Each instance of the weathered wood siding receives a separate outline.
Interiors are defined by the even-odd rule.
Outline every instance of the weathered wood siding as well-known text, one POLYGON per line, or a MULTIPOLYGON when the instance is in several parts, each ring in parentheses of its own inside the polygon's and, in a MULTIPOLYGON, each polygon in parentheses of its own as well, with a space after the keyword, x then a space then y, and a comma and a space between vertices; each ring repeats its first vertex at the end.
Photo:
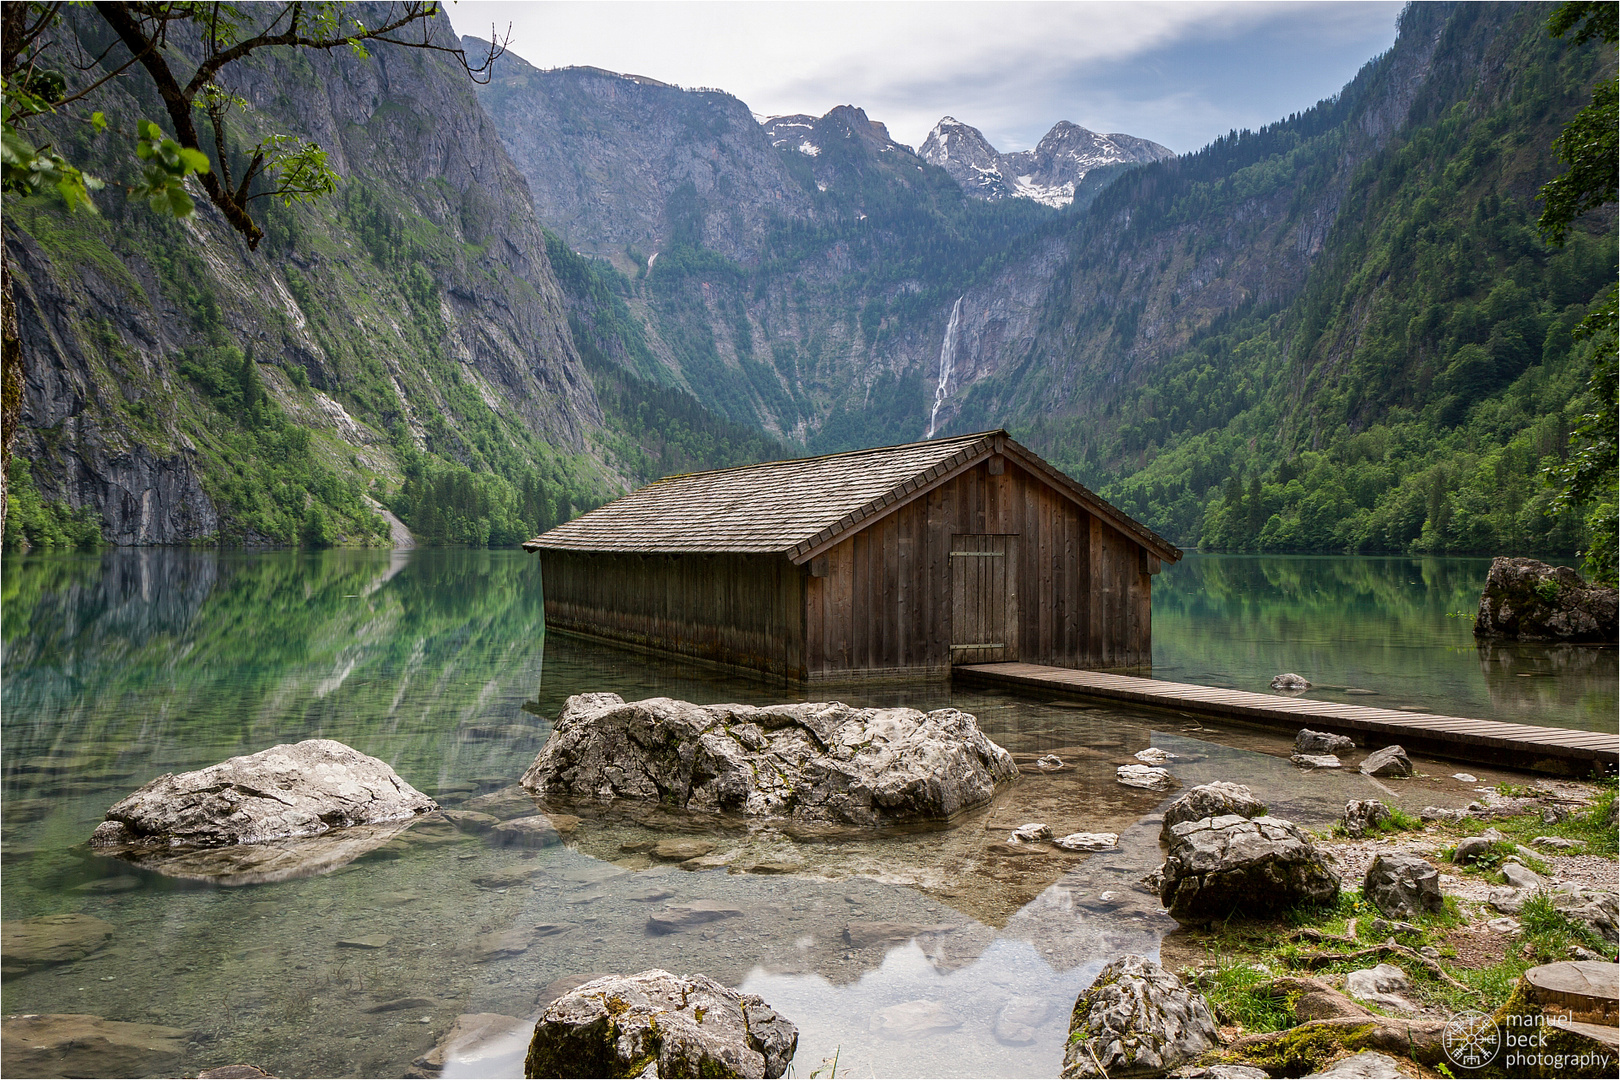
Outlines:
POLYGON ((816 559, 805 590, 805 662, 810 678, 913 674, 945 675, 951 666, 952 616, 951 543, 956 536, 1003 534, 1011 535, 1009 573, 1016 633, 1010 634, 1009 660, 1084 668, 1137 668, 1151 665, 1151 556, 1135 541, 1006 458, 980 463, 847 538, 816 559))
POLYGON ((717 554, 655 555, 591 553, 545 550, 541 553, 546 625, 802 681, 806 676, 803 645, 805 570, 781 555, 717 554))

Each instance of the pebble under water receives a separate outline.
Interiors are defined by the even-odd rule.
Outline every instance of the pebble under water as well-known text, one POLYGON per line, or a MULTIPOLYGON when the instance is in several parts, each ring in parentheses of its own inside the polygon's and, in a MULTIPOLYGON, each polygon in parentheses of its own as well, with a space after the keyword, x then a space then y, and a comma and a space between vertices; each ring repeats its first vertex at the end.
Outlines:
MULTIPOLYGON (((4 1012, 82 1014, 173 1029, 158 1059, 136 1046, 104 1051, 96 1075, 181 1074, 246 1061, 282 1077, 407 1075, 460 1015, 496 1013, 528 1023, 554 994, 591 974, 651 969, 701 973, 760 995, 801 1028, 794 1073, 805 1077, 836 1055, 840 1074, 895 1076, 1055 1076, 1074 999, 1101 967, 1125 951, 1153 955, 1174 925, 1136 881, 1159 861, 1157 810, 1171 797, 1118 785, 1114 769, 1151 745, 1178 756, 1167 765, 1184 787, 1221 778, 1248 783, 1276 814, 1321 829, 1353 798, 1388 797, 1358 773, 1304 774, 1287 762, 1287 735, 1220 727, 1186 716, 922 684, 813 688, 812 695, 863 705, 964 708, 1021 763, 1021 780, 947 827, 870 834, 782 830, 769 823, 707 820, 637 807, 569 808, 582 819, 562 846, 522 852, 431 821, 409 829, 331 873, 224 888, 160 875, 92 852, 84 842, 110 804, 151 777, 310 737, 335 738, 383 760, 446 807, 494 808, 514 817, 526 797, 513 789, 568 694, 596 690, 706 702, 805 700, 804 693, 545 633, 539 575, 526 555, 483 552, 225 554, 190 551, 121 552, 6 561, 1 908, 7 921, 74 912, 110 923, 111 937, 83 958, 6 973, 4 1012), (1064 832, 1119 832, 1118 850, 1085 855, 1005 842, 1011 829, 1036 820, 1064 832), (710 869, 689 869, 648 849, 677 838, 682 855, 705 848, 710 869), (1047 753, 1065 761, 1056 773, 1033 767, 1047 753)), ((512 1041, 475 1061, 448 1061, 444 1076, 521 1076, 523 1024, 512 1041)), ((1430 787, 1400 800, 1418 806, 1446 798, 1430 787)))

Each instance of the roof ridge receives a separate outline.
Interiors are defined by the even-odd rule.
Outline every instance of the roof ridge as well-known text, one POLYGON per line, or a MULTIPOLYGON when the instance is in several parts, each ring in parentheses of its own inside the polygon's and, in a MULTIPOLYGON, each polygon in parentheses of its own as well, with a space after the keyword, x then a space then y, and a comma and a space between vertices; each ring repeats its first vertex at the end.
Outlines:
POLYGON ((848 512, 841 518, 787 549, 790 556, 813 549, 821 543, 857 525, 873 513, 878 512, 911 494, 905 488, 913 484, 912 491, 926 489, 935 480, 974 457, 970 451, 972 447, 998 435, 1011 440, 1001 428, 992 431, 945 441, 966 443, 949 457, 897 482, 887 490, 848 512))
POLYGON ((943 446, 956 443, 976 441, 996 434, 1006 435, 1006 430, 998 428, 972 434, 939 439, 926 439, 895 445, 844 451, 807 457, 790 458, 695 472, 671 474, 649 482, 647 487, 673 480, 679 480, 763 468, 774 465, 807 464, 837 459, 906 449, 932 444, 943 446))

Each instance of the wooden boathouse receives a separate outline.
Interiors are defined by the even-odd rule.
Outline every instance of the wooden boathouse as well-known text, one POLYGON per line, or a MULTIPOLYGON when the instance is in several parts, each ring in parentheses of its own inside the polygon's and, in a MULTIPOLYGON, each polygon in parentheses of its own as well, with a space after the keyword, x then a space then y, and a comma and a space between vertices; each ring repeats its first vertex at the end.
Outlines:
POLYGON ((1151 580, 1163 561, 1177 561, 1182 552, 1007 436, 997 432, 672 477, 657 481, 523 544, 541 559, 547 626, 800 681, 873 677, 948 677, 953 665, 1010 661, 1083 668, 1143 668, 1151 663, 1151 580))

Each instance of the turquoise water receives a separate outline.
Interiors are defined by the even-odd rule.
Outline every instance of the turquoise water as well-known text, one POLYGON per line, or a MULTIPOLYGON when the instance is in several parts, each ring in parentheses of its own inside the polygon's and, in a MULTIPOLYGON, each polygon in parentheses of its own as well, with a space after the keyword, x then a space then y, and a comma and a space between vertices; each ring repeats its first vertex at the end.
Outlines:
MULTIPOLYGON (((1032 1076, 1056 1073, 1072 1000, 1101 966, 1127 950, 1153 954, 1171 923, 1133 883, 1160 859, 1154 815, 1162 798, 1115 784, 1114 768, 1151 744, 1181 755, 1171 766, 1184 784, 1242 778, 1279 812, 1313 828, 1327 824, 1348 798, 1374 794, 1357 774, 1303 778, 1286 760, 1287 738, 1154 714, 926 684, 817 689, 855 704, 963 707, 1022 762, 1056 751, 1071 768, 1028 776, 950 828, 871 836, 794 837, 771 828, 623 814, 587 815, 566 845, 534 854, 499 848, 448 827, 417 827, 332 873, 231 889, 180 881, 94 854, 83 843, 110 804, 150 778, 308 737, 333 737, 387 761, 408 781, 452 807, 507 790, 532 760, 567 695, 592 690, 757 704, 797 696, 767 684, 546 634, 536 564, 519 552, 251 553, 164 550, 12 559, 4 562, 0 912, 8 922, 68 912, 110 923, 112 938, 84 958, 7 976, 3 1012, 87 1014, 184 1030, 175 1062, 103 1061, 101 1075, 188 1072, 247 1060, 279 1076, 400 1076, 464 1013, 513 1016, 517 1038, 558 986, 592 973, 657 968, 704 974, 758 992, 802 1027, 798 1076, 837 1053, 842 1070, 871 1075, 1032 1076), (1011 853, 998 841, 1024 821, 1123 835, 1118 851, 1090 856, 1011 853), (626 850, 670 833, 706 838, 730 867, 691 872, 626 850), (727 909, 724 919, 667 934, 653 933, 650 916, 698 900, 727 909), (735 872, 768 860, 791 873, 735 872)), ((1157 579, 1155 622, 1158 675, 1258 688, 1280 669, 1383 694, 1361 699, 1564 724, 1614 722, 1614 651, 1592 650, 1584 660, 1482 657, 1456 618, 1484 565, 1462 560, 1254 560, 1193 557, 1157 579), (1512 666, 1541 663, 1547 671, 1524 680, 1512 666)), ((451 1062, 444 1075, 520 1075, 520 1056, 451 1062)), ((1419 790, 1412 803, 1443 802, 1448 793, 1419 790)), ((500 813, 533 812, 519 797, 500 813)))
POLYGON ((1620 711, 1616 648, 1585 645, 1477 644, 1471 630, 1491 560, 1466 558, 1192 555, 1166 569, 1154 582, 1154 677, 1263 692, 1276 674, 1294 671, 1317 685, 1306 697, 1347 703, 1520 723, 1615 732, 1620 711))

